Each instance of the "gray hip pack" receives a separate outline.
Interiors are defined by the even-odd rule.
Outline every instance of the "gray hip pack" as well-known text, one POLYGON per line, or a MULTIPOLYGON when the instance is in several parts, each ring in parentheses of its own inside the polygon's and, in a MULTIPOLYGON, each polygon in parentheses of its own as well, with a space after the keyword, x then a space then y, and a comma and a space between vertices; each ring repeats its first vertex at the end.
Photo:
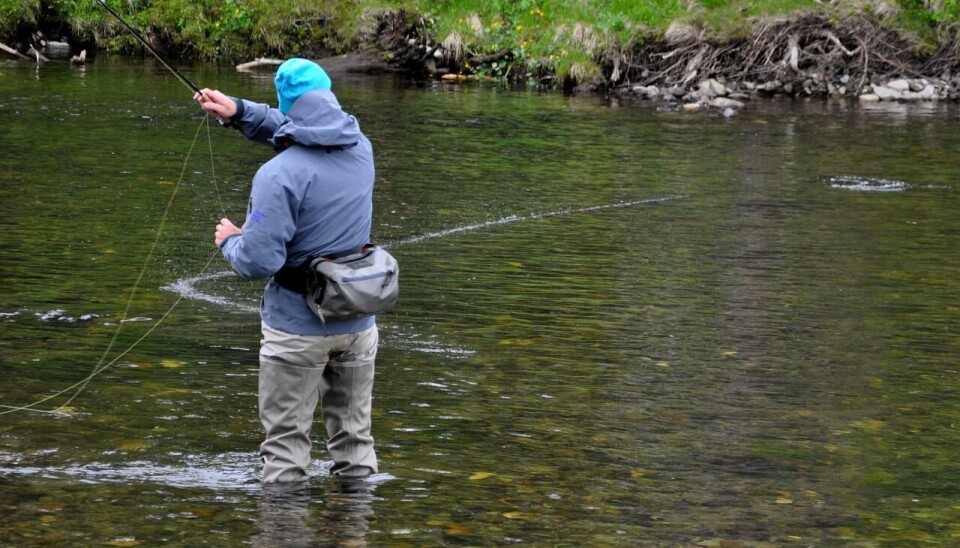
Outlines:
POLYGON ((338 320, 359 318, 389 311, 395 307, 399 296, 399 265, 395 258, 380 246, 368 244, 357 252, 337 258, 323 257, 312 257, 306 263, 307 284, 306 301, 310 309, 323 321, 330 319, 338 320))

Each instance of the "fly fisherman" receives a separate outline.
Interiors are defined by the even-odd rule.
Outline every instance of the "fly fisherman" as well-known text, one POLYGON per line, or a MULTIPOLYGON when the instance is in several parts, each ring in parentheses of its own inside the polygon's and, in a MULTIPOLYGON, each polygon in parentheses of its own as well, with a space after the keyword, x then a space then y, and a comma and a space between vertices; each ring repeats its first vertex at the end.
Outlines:
POLYGON ((218 91, 205 89, 195 96, 205 112, 240 130, 248 139, 272 146, 279 153, 261 166, 254 177, 246 219, 240 228, 224 217, 216 227, 215 241, 236 274, 245 279, 268 279, 260 306, 262 339, 259 360, 259 415, 267 436, 260 447, 264 484, 307 480, 312 419, 319 399, 328 436, 327 448, 334 462, 331 474, 357 478, 378 472, 371 429, 371 411, 378 332, 373 316, 346 320, 320 319, 311 311, 304 298, 303 270, 299 268, 311 255, 339 256, 354 252, 370 241, 374 168, 371 144, 361 131, 357 120, 343 111, 331 89, 331 80, 319 65, 304 59, 290 59, 279 67, 275 79, 279 108, 227 96, 218 91))

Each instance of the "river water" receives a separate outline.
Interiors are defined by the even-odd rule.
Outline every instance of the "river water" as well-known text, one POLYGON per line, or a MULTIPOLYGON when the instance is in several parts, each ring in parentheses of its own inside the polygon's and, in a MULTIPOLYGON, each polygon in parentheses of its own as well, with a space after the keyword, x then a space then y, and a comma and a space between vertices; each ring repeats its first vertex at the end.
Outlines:
MULTIPOLYGON (((410 546, 434 545, 705 546, 948 544, 960 539, 960 467, 958 463, 960 210, 960 112, 950 104, 898 105, 768 99, 753 102, 737 117, 662 111, 647 103, 625 104, 482 84, 415 84, 402 77, 334 75, 334 90, 374 143, 377 163, 374 234, 402 263, 402 300, 397 311, 381 317, 374 427, 382 473, 353 486, 330 479, 321 427, 315 433, 313 480, 307 493, 265 494, 258 481, 256 394, 259 321, 255 309, 262 283, 233 278, 211 243, 217 218, 243 219, 251 174, 273 153, 228 130, 205 124, 187 89, 155 63, 101 57, 81 70, 60 63, 0 65, 0 368, 0 543, 7 545, 410 546)), ((275 102, 270 74, 244 74, 210 65, 182 69, 194 82, 252 99, 275 102)))

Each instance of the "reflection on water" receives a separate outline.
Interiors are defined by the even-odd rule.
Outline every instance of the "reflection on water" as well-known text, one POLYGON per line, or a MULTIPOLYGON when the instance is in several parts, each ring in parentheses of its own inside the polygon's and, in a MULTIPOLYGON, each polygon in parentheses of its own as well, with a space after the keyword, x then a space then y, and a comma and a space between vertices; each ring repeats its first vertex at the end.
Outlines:
MULTIPOLYGON (((0 156, 0 365, 5 375, 0 400, 0 543, 7 545, 501 545, 805 545, 946 544, 960 535, 956 460, 958 255, 955 106, 759 101, 732 119, 605 105, 602 100, 475 85, 413 84, 389 78, 335 76, 336 92, 372 138, 378 161, 374 239, 392 250, 404 266, 402 306, 382 319, 373 425, 384 475, 354 489, 329 477, 320 431, 311 482, 286 494, 261 490, 256 452, 262 436, 256 414, 258 320, 255 310, 263 282, 243 282, 209 261, 216 219, 245 212, 251 173, 273 153, 218 127, 211 134, 212 164, 204 133, 184 166, 201 115, 177 82, 157 67, 101 57, 81 77, 67 66, 0 66, 5 155, 0 156), (64 391, 33 411, 8 412, 64 391), (78 382, 107 362, 89 384, 78 382)), ((199 65, 187 68, 192 79, 248 98, 274 101, 270 80, 199 65)))
POLYGON ((257 521, 258 531, 251 539, 254 546, 271 547, 275 546, 306 547, 322 545, 359 547, 366 546, 370 526, 369 522, 374 514, 375 493, 379 482, 353 479, 339 478, 328 480, 319 493, 307 483, 279 484, 265 485, 262 491, 262 500, 257 521))
POLYGON ((305 482, 297 482, 292 484, 274 484, 264 486, 261 506, 257 523, 259 531, 252 539, 254 546, 298 546, 307 547, 315 545, 314 532, 309 523, 309 509, 311 501, 309 485, 305 482))

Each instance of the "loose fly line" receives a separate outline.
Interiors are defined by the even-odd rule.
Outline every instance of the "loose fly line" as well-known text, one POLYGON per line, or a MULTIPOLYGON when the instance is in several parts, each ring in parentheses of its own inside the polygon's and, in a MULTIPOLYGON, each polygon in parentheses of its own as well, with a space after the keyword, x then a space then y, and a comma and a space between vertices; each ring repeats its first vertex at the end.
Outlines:
MULTIPOLYGON (((147 332, 121 353, 108 362, 105 361, 115 345, 144 277, 147 267, 155 252, 177 193, 183 181, 187 167, 196 145, 201 130, 206 127, 208 147, 210 157, 211 175, 222 217, 226 216, 224 204, 217 184, 209 118, 204 116, 185 157, 179 177, 162 216, 152 244, 131 290, 117 326, 106 348, 88 376, 71 386, 25 406, 12 406, 0 404, 7 411, 0 411, 0 415, 27 410, 42 412, 66 412, 70 403, 82 393, 92 379, 114 364, 121 358, 132 350, 160 325, 172 312, 182 298, 178 298, 147 332), (35 409, 35 407, 75 389, 77 389, 66 401, 53 411, 35 409)), ((196 94, 201 94, 201 90, 160 55, 137 30, 130 25, 113 9, 103 0, 97 2, 115 18, 165 67, 185 86, 196 94)), ((204 266, 203 271, 207 269, 219 252, 215 251, 204 266)))
MULTIPOLYGON (((165 228, 166 222, 178 191, 183 181, 187 167, 196 145, 201 130, 206 127, 211 167, 211 175, 222 217, 226 217, 226 210, 217 184, 211 134, 208 117, 204 116, 193 138, 190 148, 185 156, 179 177, 163 213, 153 241, 142 266, 128 296, 126 304, 110 340, 90 374, 73 385, 24 406, 0 405, 6 411, 0 411, 0 416, 20 411, 32 411, 46 413, 68 413, 70 403, 83 392, 93 378, 112 366, 121 358, 131 351, 157 328, 172 312, 183 298, 179 296, 172 304, 148 330, 125 350, 108 362, 105 361, 113 349, 123 328, 144 277, 148 265, 152 259, 165 228), (35 407, 74 390, 76 391, 58 408, 51 410, 38 409, 35 407)), ((103 0, 96 1, 115 18, 165 67, 185 86, 195 94, 202 95, 201 89, 168 62, 148 43, 146 39, 103 0)), ((215 250, 202 269, 205 272, 219 252, 215 250)))
MULTIPOLYGON (((187 167, 196 145, 201 130, 206 127, 212 179, 222 218, 226 216, 226 210, 217 184, 209 118, 204 116, 187 153, 177 181, 162 215, 153 241, 130 292, 116 328, 106 348, 88 375, 73 385, 23 406, 0 405, 6 411, 0 411, 0 416, 19 411, 31 411, 44 413, 65 414, 70 412, 69 406, 85 389, 94 378, 115 364, 144 340, 166 320, 184 297, 182 293, 146 332, 122 352, 109 361, 106 361, 117 341, 145 275, 147 268, 155 253, 178 191, 184 179, 187 167), (52 410, 36 409, 40 405, 74 390, 64 403, 52 410)), ((524 216, 512 216, 489 222, 446 230, 430 234, 411 237, 395 243, 400 245, 414 243, 431 238, 440 237, 495 225, 616 207, 624 207, 677 199, 684 196, 671 197, 573 209, 569 209, 524 216)), ((146 40, 103 0, 97 1, 113 16, 186 87, 196 94, 202 94, 201 90, 158 54, 146 40)), ((215 250, 203 267, 199 275, 203 275, 220 251, 215 250)))
MULTIPOLYGON (((184 297, 178 297, 171 305, 147 331, 122 352, 107 362, 107 357, 112 351, 125 324, 148 267, 154 255, 161 236, 164 232, 168 218, 176 197, 185 177, 186 171, 196 146, 201 130, 206 129, 211 166, 211 176, 222 218, 226 213, 226 209, 217 183, 209 118, 204 116, 194 136, 190 147, 186 154, 179 176, 159 222, 153 241, 131 289, 122 313, 110 341, 90 373, 86 377, 66 388, 23 406, 0 405, 5 411, 0 411, 0 416, 20 411, 31 411, 44 413, 69 414, 69 404, 82 393, 92 379, 115 364, 144 340, 166 320, 184 297), (37 409, 37 406, 75 390, 63 404, 52 410, 37 409)), ((220 251, 215 250, 202 268, 202 272, 206 272, 220 251)))

